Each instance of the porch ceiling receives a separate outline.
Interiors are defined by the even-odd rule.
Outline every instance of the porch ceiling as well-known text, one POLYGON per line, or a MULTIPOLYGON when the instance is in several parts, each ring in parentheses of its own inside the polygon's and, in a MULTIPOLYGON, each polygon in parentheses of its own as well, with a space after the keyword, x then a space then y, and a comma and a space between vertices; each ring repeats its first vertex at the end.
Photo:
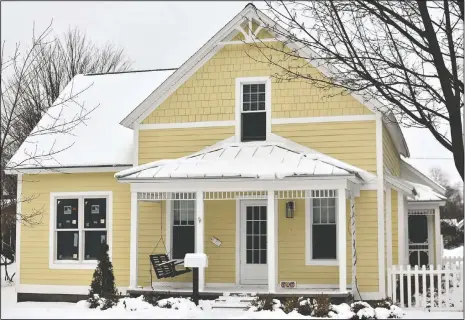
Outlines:
POLYGON ((289 177, 325 177, 350 179, 356 182, 363 182, 371 179, 372 175, 365 171, 280 137, 276 136, 272 141, 234 142, 231 138, 186 157, 170 160, 161 160, 118 172, 115 177, 120 180, 138 181, 143 180, 160 180, 202 178, 250 178, 272 180, 281 179, 289 177))

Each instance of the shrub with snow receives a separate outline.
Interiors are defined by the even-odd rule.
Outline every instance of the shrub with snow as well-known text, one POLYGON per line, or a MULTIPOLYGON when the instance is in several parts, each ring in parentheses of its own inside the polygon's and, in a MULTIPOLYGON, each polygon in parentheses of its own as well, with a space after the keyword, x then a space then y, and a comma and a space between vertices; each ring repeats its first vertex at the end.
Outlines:
POLYGON ((93 278, 91 284, 91 288, 88 295, 88 301, 90 305, 90 308, 99 308, 103 310, 113 307, 117 303, 118 297, 118 292, 115 285, 115 278, 113 272, 113 267, 108 254, 109 246, 105 243, 101 245, 97 266, 93 274, 93 278))
POLYGON ((252 300, 249 306, 248 310, 253 311, 261 311, 265 310, 269 311, 273 311, 281 308, 281 303, 278 299, 274 299, 271 295, 258 295, 257 297, 252 300))

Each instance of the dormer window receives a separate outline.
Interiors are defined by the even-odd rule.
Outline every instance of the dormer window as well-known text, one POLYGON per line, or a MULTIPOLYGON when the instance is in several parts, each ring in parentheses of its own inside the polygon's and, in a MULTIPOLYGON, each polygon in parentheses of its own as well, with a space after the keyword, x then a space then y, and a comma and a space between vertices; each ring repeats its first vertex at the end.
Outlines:
POLYGON ((270 115, 270 103, 271 99, 270 84, 270 79, 267 77, 261 77, 259 78, 241 78, 237 79, 236 88, 236 136, 241 142, 256 141, 265 141, 271 130, 270 115))

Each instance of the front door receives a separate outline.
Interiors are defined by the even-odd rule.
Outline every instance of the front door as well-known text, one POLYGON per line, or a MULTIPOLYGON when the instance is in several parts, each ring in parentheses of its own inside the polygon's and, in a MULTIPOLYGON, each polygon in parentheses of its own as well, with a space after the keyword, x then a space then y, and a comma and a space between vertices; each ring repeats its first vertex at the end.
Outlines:
POLYGON ((240 284, 266 284, 268 271, 267 266, 267 204, 266 200, 243 200, 241 204, 240 219, 241 223, 240 254, 240 284))
POLYGON ((408 215, 408 226, 409 248, 409 264, 412 266, 419 265, 417 266, 428 265, 429 263, 429 248, 428 225, 428 215, 408 215))

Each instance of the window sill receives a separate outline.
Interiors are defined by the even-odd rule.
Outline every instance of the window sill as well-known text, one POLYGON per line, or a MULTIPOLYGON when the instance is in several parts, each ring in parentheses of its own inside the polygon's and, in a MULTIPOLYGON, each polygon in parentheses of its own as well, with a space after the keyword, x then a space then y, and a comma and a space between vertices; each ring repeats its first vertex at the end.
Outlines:
POLYGON ((80 270, 78 269, 89 270, 94 270, 97 266, 97 261, 95 260, 84 261, 86 262, 76 261, 54 261, 49 264, 49 268, 52 269, 73 269, 80 270))
POLYGON ((334 259, 335 260, 325 260, 321 259, 323 260, 308 260, 306 261, 306 265, 313 266, 338 266, 338 260, 334 259))

